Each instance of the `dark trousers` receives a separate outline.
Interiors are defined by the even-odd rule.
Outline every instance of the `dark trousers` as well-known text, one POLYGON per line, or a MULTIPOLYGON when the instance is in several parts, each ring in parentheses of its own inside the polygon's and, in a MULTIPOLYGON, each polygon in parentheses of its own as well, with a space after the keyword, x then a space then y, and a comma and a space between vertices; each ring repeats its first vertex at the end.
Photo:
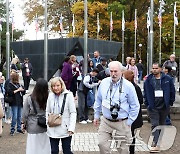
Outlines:
MULTIPOLYGON (((63 154, 73 154, 71 151, 71 142, 72 136, 64 138, 61 138, 61 140, 63 152, 63 154)), ((52 138, 50 137, 51 150, 51 154, 59 154, 59 144, 60 138, 52 138)))
POLYGON ((131 146, 130 144, 129 150, 130 154, 134 154, 135 152, 135 144, 134 146, 135 142, 135 132, 134 134, 135 129, 131 127, 131 131, 133 139, 132 144, 131 146))
MULTIPOLYGON (((151 126, 152 130, 157 126, 166 124, 165 123, 165 120, 168 114, 169 114, 169 110, 171 109, 167 108, 169 109, 156 109, 148 110, 149 115, 152 127, 151 126)), ((152 146, 157 146, 157 144, 161 130, 158 130, 158 129, 151 134, 154 136, 152 146)))
POLYGON ((74 76, 71 82, 70 90, 73 94, 74 98, 76 96, 77 86, 77 78, 78 77, 74 76))
POLYGON ((23 76, 24 86, 25 90, 28 90, 29 88, 30 81, 31 77, 29 76, 23 76))
POLYGON ((78 112, 80 121, 87 120, 88 120, 88 112, 87 99, 87 95, 86 95, 81 91, 78 90, 78 112))

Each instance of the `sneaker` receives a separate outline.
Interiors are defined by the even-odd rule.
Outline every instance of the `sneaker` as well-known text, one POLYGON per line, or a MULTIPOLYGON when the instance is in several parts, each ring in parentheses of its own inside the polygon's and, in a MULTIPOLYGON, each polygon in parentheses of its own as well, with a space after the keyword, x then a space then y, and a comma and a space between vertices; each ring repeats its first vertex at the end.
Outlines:
POLYGON ((24 133, 22 130, 17 130, 17 133, 25 134, 24 133))
POLYGON ((92 121, 88 119, 88 120, 85 121, 88 123, 92 123, 92 121))
POLYGON ((81 124, 87 124, 87 121, 83 120, 83 121, 78 122, 81 124))
POLYGON ((13 136, 14 136, 14 132, 10 132, 10 135, 13 136))
POLYGON ((160 148, 156 146, 157 147, 151 147, 150 152, 151 153, 156 153, 160 152, 160 148))
POLYGON ((11 119, 7 119, 5 122, 5 123, 10 124, 11 124, 11 119))

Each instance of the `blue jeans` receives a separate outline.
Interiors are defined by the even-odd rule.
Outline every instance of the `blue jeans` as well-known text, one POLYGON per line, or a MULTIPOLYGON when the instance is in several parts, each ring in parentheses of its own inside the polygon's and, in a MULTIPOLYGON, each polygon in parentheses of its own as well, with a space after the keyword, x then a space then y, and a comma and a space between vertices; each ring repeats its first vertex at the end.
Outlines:
POLYGON ((175 85, 176 77, 176 76, 172 77, 173 78, 173 82, 175 85))
POLYGON ((17 124, 17 131, 20 131, 21 129, 21 115, 22 107, 20 106, 11 106, 12 112, 12 117, 11 128, 11 132, 14 132, 15 130, 16 122, 17 124))
MULTIPOLYGON (((71 151, 71 142, 72 136, 68 136, 70 137, 62 138, 61 138, 63 153, 66 154, 73 154, 71 151)), ((59 154, 59 144, 60 138, 52 138, 50 137, 51 150, 51 154, 59 154)))
POLYGON ((5 105, 5 116, 6 120, 11 118, 12 117, 11 108, 7 102, 5 105))
POLYGON ((143 71, 138 71, 138 82, 139 84, 142 79, 143 71))

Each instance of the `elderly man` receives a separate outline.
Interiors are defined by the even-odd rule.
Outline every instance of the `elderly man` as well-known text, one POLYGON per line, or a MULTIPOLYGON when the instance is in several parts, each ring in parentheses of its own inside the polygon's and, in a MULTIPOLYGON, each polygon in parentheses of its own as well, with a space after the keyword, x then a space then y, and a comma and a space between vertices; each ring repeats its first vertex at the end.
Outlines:
MULTIPOLYGON (((116 132, 115 136, 119 136, 124 137, 122 142, 117 142, 121 144, 117 148, 118 152, 122 154, 128 154, 129 152, 127 142, 131 137, 131 125, 138 115, 140 106, 138 100, 134 86, 128 81, 124 78, 122 76, 122 68, 123 68, 121 63, 117 61, 113 61, 109 63, 110 75, 111 76, 102 80, 97 93, 97 97, 94 106, 94 125, 98 126, 101 112, 102 112, 101 122, 98 133, 99 133, 99 143, 100 153, 103 154, 109 154, 111 151, 111 140, 112 140, 114 136, 114 132, 116 132)), ((119 137, 118 140, 120 140, 119 137)))
POLYGON ((175 83, 175 79, 177 74, 177 63, 175 61, 175 55, 173 54, 170 55, 170 60, 168 60, 164 62, 163 67, 170 66, 172 68, 171 73, 171 74, 173 78, 173 82, 175 83))

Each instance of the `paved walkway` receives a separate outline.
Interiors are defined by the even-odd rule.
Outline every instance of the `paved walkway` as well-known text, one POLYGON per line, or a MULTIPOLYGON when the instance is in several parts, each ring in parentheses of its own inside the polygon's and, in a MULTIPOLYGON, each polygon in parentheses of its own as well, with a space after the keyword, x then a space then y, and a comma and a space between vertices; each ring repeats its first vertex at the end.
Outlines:
MULTIPOLYGON (((98 132, 97 134, 98 127, 93 126, 93 124, 89 124, 85 125, 77 123, 76 127, 76 131, 74 135, 73 134, 72 145, 72 149, 74 154, 99 154, 98 141, 98 132)), ((15 136, 11 136, 9 135, 10 125, 4 123, 4 127, 2 137, 0 137, 0 154, 25 154, 26 142, 26 140, 27 134, 15 134, 15 136)), ((143 127, 137 132, 138 136, 136 150, 136 154, 144 154, 149 153, 149 150, 147 144, 148 143, 151 132, 151 125, 148 123, 144 123, 143 127)), ((166 154, 179 154, 180 152, 180 120, 177 120, 172 122, 175 127, 176 127, 177 131, 176 137, 174 142, 171 148, 167 150, 161 152, 159 153, 166 154)), ((172 132, 168 132, 170 133, 165 133, 169 135, 169 137, 164 140, 165 142, 163 143, 169 143, 171 138, 172 132)), ((30 91, 32 91, 33 85, 34 84, 31 84, 30 91)), ((118 153, 114 149, 112 153, 118 153)), ((175 102, 180 105, 180 101, 178 102, 175 102)), ((179 97, 178 95, 178 99, 180 100, 179 97)))
MULTIPOLYGON (((90 124, 85 125, 77 123, 76 130, 75 134, 73 136, 72 145, 72 149, 74 153, 75 154, 82 154, 80 153, 87 154, 99 154, 98 142, 97 135, 98 137, 97 130, 98 128, 90 124)), ((26 140, 27 134, 16 134, 13 136, 9 136, 10 125, 6 124, 4 124, 4 129, 2 137, 0 139, 0 154, 25 154, 26 140)), ((149 151, 147 145, 149 139, 150 133, 150 124, 145 122, 139 133, 139 137, 137 138, 143 138, 141 139, 137 139, 138 141, 137 140, 138 145, 136 147, 136 154, 144 154, 149 153, 149 151)), ((172 147, 168 150, 160 152, 163 154, 179 154, 180 152, 180 121, 173 121, 173 125, 177 127, 177 132, 175 140, 172 147)), ((166 141, 168 144, 170 140, 170 136, 166 141)), ((113 153, 117 153, 115 150, 113 153)))

